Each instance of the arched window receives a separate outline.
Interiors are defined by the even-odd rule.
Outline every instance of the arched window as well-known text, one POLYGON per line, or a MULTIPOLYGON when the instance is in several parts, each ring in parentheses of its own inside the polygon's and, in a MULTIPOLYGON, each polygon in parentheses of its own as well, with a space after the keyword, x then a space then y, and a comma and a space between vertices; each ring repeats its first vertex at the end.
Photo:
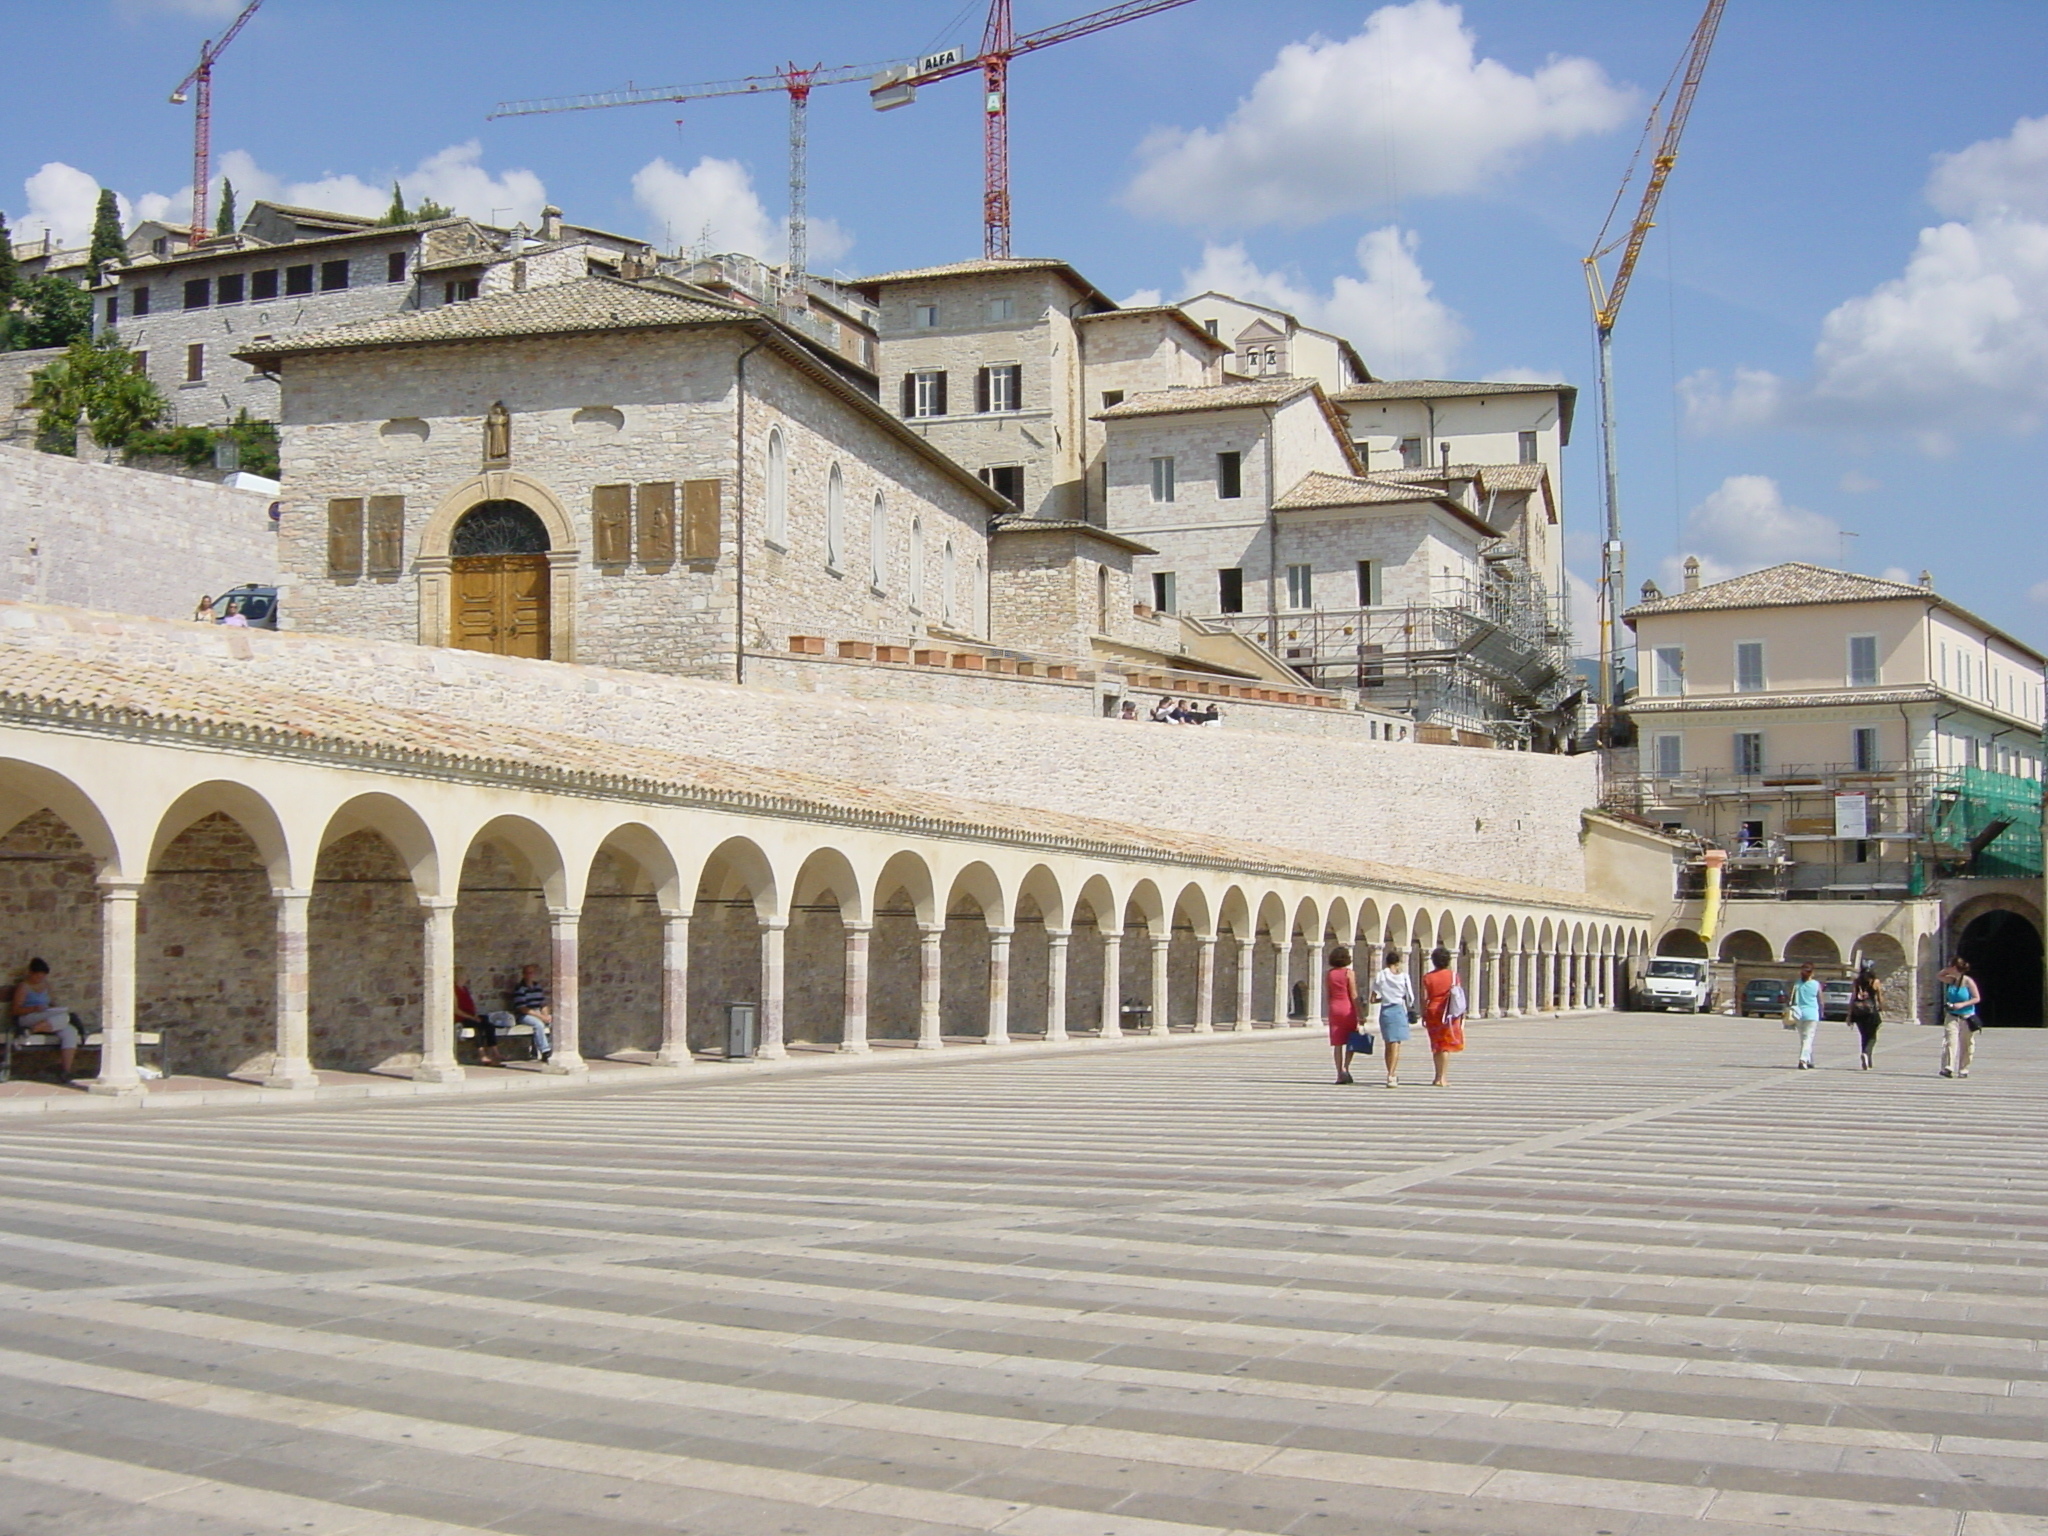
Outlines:
POLYGON ((887 573, 887 512, 883 495, 878 492, 874 499, 871 513, 870 534, 871 584, 877 592, 885 590, 887 573))
POLYGON ((1098 632, 1107 634, 1110 629, 1111 595, 1111 583, 1109 570, 1105 564, 1098 567, 1097 593, 1098 601, 1098 632))
POLYGON ((941 572, 941 620, 951 624, 955 619, 957 573, 957 559, 953 543, 949 537, 942 547, 941 572))
POLYGON ((840 465, 834 461, 828 475, 825 527, 825 554, 827 567, 836 572, 842 568, 845 544, 844 481, 840 465))
POLYGON ((988 631, 986 562, 983 558, 977 557, 973 571, 974 587, 971 596, 970 608, 973 628, 978 635, 986 636, 988 631))
POLYGON ((909 566, 908 579, 909 583, 908 598, 910 609, 921 612, 924 602, 925 572, 924 532, 921 517, 914 517, 911 524, 908 555, 909 566))
POLYGON ((785 440, 779 428, 771 428, 768 439, 765 503, 765 539, 779 546, 787 546, 787 508, 788 476, 785 440))

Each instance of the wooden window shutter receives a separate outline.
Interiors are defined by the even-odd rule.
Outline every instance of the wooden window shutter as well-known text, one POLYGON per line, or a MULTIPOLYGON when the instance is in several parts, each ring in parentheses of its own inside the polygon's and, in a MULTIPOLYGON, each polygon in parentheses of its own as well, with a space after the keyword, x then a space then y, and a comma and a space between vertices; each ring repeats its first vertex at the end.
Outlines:
POLYGON ((376 496, 368 499, 366 572, 373 576, 396 576, 402 573, 405 501, 403 496, 376 496))
POLYGON ((330 500, 328 507, 328 569, 330 578, 351 578, 361 575, 363 567, 363 524, 364 504, 361 499, 340 498, 330 500))
POLYGON ((948 374, 943 371, 936 373, 936 391, 935 414, 942 417, 948 414, 948 374))
POLYGON ((595 562, 601 565, 627 563, 631 557, 631 506, 632 488, 628 485, 602 485, 594 488, 592 492, 595 541, 595 562))
POLYGON ((674 482, 645 483, 638 487, 637 553, 642 565, 672 564, 677 554, 676 527, 676 488, 674 482))
POLYGON ((711 479, 687 481, 683 484, 684 512, 684 558, 688 560, 714 560, 718 556, 722 517, 722 481, 711 479))
POLYGON ((976 413, 987 414, 991 408, 991 369, 985 366, 977 369, 976 382, 976 413))
POLYGON ((1023 366, 1018 364, 1009 366, 1006 370, 1010 377, 1010 392, 1009 409, 1020 411, 1024 409, 1023 382, 1023 366))
POLYGON ((906 420, 916 416, 916 374, 907 373, 903 376, 901 398, 901 414, 906 420))

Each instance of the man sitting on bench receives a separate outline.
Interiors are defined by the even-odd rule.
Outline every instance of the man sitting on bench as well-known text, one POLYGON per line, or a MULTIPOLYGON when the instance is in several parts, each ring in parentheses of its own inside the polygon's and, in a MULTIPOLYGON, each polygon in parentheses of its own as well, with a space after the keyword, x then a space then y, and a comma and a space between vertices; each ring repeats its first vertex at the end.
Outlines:
POLYGON ((10 1018, 33 1034, 54 1034, 59 1050, 60 1077, 66 1082, 73 1081, 76 1051, 81 1041, 80 1033, 69 1010, 53 1007, 49 987, 50 967, 44 959, 37 957, 31 959, 22 980, 15 987, 11 1001, 10 1018))
POLYGON ((535 1056, 546 1063, 552 1055, 550 1033, 552 1021, 547 988, 539 979, 540 967, 528 963, 521 968, 521 980, 511 995, 511 1015, 499 1015, 499 1028, 506 1028, 514 1021, 532 1028, 535 1056))

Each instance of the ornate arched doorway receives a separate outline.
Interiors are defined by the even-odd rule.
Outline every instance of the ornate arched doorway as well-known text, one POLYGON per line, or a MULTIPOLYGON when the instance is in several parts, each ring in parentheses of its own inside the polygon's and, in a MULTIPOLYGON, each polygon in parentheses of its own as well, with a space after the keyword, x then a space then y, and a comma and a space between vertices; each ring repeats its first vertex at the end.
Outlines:
POLYGON ((538 659, 549 659, 551 626, 549 536, 541 517, 523 502, 492 499, 479 504, 463 515, 453 531, 450 547, 453 599, 449 642, 456 648, 538 659))

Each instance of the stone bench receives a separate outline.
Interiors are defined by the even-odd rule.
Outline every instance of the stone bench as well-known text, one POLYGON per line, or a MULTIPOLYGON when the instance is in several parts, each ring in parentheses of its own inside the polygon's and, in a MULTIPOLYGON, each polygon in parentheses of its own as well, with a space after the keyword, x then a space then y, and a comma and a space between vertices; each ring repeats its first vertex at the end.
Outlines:
MULTIPOLYGON (((55 1075, 60 1047, 55 1033, 37 1033, 16 1025, 0 1030, 0 1082, 12 1081, 17 1077, 55 1075)), ((135 1037, 138 1066, 144 1076, 166 1077, 169 1073, 166 1030, 138 1030, 135 1037), (153 1053, 155 1061, 144 1061, 145 1053, 153 1053)), ((82 1037, 73 1075, 80 1078, 96 1076, 104 1035, 75 1010, 71 1016, 82 1037)))

